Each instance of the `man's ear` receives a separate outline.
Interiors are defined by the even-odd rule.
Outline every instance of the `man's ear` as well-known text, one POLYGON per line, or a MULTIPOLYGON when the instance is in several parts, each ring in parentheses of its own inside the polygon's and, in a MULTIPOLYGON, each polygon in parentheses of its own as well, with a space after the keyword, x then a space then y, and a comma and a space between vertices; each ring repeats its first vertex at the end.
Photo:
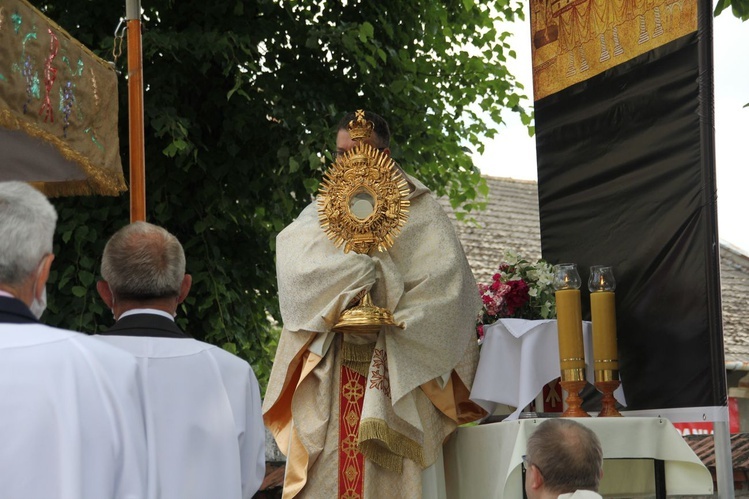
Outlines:
POLYGON ((182 282, 180 287, 180 291, 177 302, 178 304, 183 302, 189 293, 191 287, 192 279, 190 274, 185 274, 182 282))
POLYGON ((35 278, 35 286, 36 296, 31 298, 41 299, 43 291, 45 288, 50 272, 52 263, 55 257, 54 254, 50 253, 45 256, 40 263, 38 272, 35 278))
POLYGON ((544 482, 543 475, 539 471, 537 467, 532 464, 529 469, 525 472, 529 475, 530 481, 530 485, 533 490, 539 490, 543 486, 544 482))
POLYGON ((107 282, 103 280, 97 281, 96 287, 99 294, 102 299, 109 309, 114 309, 114 298, 110 288, 107 282))

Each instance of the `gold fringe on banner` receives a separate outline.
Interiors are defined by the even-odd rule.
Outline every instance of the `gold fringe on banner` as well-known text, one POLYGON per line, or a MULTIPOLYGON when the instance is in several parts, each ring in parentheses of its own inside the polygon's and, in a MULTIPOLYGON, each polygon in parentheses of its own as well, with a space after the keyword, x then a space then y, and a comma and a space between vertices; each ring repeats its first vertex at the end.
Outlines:
POLYGON ((128 190, 121 170, 106 171, 93 165, 90 160, 77 151, 73 150, 69 145, 58 137, 38 128, 29 122, 19 120, 6 109, 1 109, 0 114, 0 127, 15 131, 20 131, 31 137, 42 140, 52 145, 65 160, 77 164, 85 174, 87 178, 83 180, 69 180, 58 182, 29 182, 49 197, 80 195, 94 195, 92 194, 115 196, 122 192, 128 190))

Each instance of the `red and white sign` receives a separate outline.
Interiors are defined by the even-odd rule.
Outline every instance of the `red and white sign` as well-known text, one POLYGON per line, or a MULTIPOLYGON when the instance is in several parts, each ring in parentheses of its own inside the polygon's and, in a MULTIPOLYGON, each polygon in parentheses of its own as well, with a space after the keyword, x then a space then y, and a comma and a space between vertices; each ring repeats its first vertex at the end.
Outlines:
MULTIPOLYGON (((673 426, 680 432, 682 436, 692 435, 714 434, 713 423, 711 422, 689 422, 687 423, 673 423, 673 426)), ((731 434, 740 432, 740 422, 738 405, 738 401, 732 397, 728 397, 729 419, 729 429, 731 434)))

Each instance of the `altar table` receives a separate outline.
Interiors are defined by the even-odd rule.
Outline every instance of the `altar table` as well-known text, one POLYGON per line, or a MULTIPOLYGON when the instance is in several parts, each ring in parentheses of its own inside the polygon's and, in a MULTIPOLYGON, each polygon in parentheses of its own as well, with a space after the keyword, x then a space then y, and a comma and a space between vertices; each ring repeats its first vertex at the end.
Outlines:
MULTIPOLYGON (((616 418, 573 418, 578 422, 592 429, 601 441, 604 458, 604 474, 599 492, 607 497, 631 497, 677 495, 710 495, 713 490, 712 475, 669 421, 662 418, 638 417, 616 418)), ((526 452, 526 440, 545 419, 537 418, 461 427, 453 434, 444 446, 445 479, 448 499, 480 498, 485 499, 523 499, 522 457, 526 452)))
MULTIPOLYGON (((475 378, 470 396, 471 400, 492 414, 500 403, 517 409, 505 419, 517 419, 521 410, 537 397, 545 385, 560 376, 560 367, 556 320, 501 319, 495 323, 484 328, 485 334, 475 378)), ((594 383, 591 322, 583 321, 583 336, 586 364, 586 376, 590 383, 594 383)), ((621 385, 614 393, 616 400, 623 405, 627 405, 621 385)))

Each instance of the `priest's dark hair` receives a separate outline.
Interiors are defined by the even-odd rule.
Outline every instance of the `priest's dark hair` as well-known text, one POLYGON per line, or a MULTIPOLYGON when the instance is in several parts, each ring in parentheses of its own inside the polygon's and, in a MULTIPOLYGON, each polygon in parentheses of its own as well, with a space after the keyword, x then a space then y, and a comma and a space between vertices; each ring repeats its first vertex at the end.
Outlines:
MULTIPOLYGON (((374 126, 374 132, 377 138, 376 145, 380 148, 390 148, 390 138, 391 136, 389 126, 386 120, 380 116, 370 111, 365 111, 364 118, 372 122, 374 126)), ((347 114, 338 122, 337 130, 348 130, 348 123, 356 119, 356 114, 352 112, 347 114)))
POLYGON ((53 239, 57 217, 55 209, 43 194, 25 182, 11 181, 9 182, 0 182, 0 283, 8 285, 19 285, 38 268, 43 257, 53 252, 53 239))
POLYGON ((146 222, 138 221, 125 226, 115 233, 106 244, 102 257, 101 272, 102 276, 107 282, 115 298, 133 300, 142 300, 178 296, 185 273, 185 254, 182 246, 176 237, 163 228, 146 222))
POLYGON ((556 494, 561 494, 584 490, 597 491, 600 482, 603 456, 600 441, 594 432, 582 424, 566 419, 545 420, 527 440, 527 466, 535 466, 543 477, 544 484, 547 490, 556 494))

